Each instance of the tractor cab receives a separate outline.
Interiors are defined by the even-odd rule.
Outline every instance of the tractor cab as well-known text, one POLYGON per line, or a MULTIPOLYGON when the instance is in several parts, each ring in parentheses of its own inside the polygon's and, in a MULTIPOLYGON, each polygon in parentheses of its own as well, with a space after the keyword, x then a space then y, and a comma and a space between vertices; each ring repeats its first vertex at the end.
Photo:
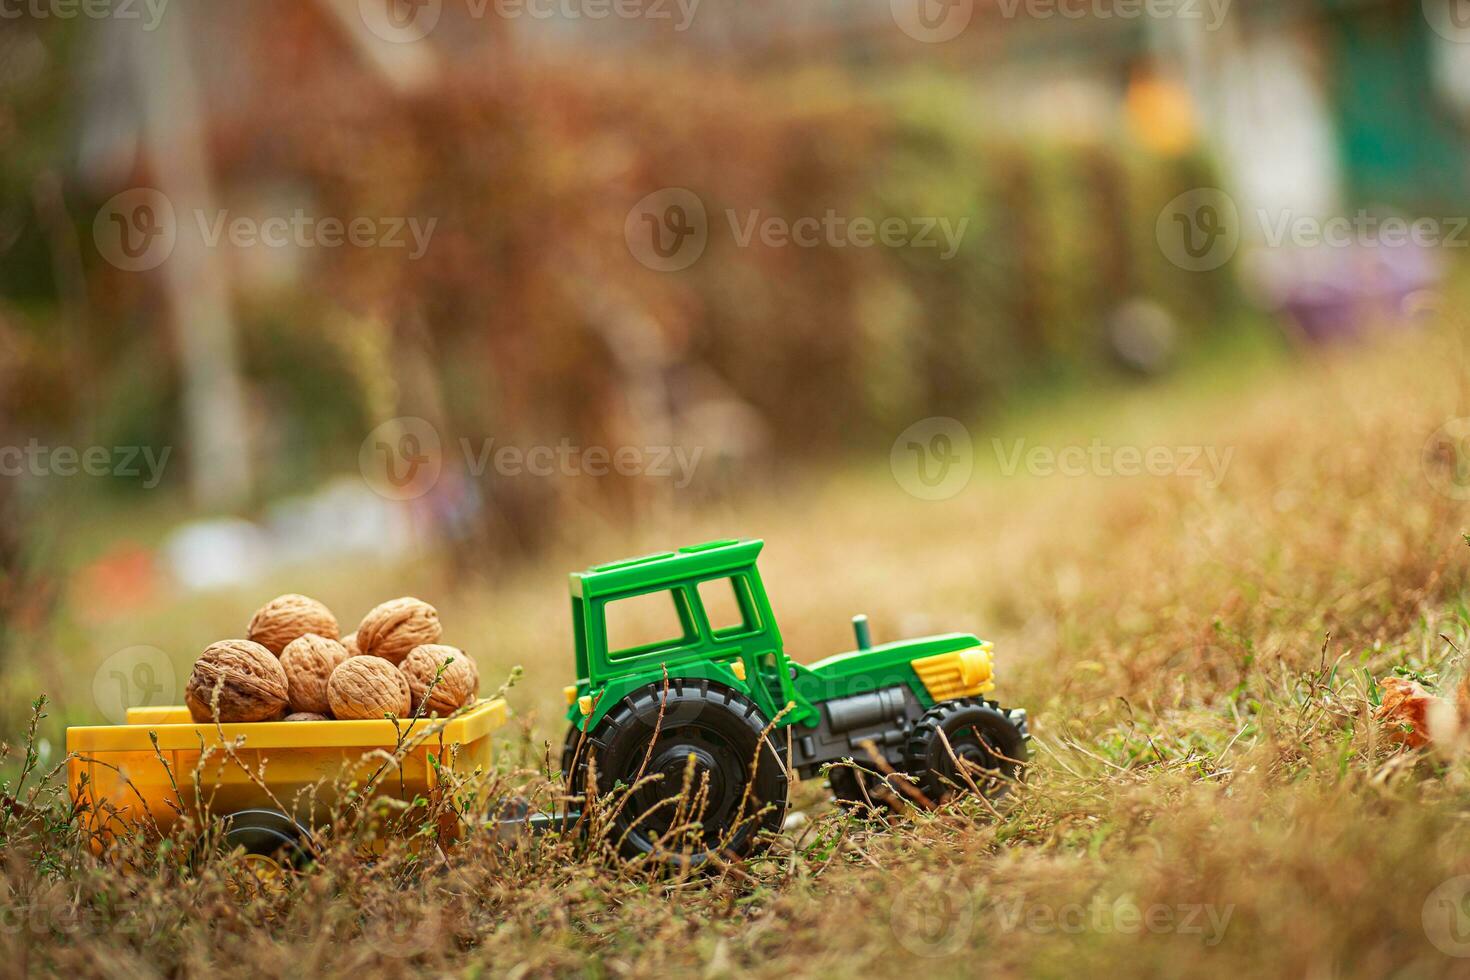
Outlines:
POLYGON ((795 705, 782 720, 793 720, 813 710, 800 693, 756 563, 763 541, 729 539, 608 563, 570 576, 577 684, 567 689, 571 720, 588 731, 615 701, 637 688, 669 678, 700 678, 745 690, 769 719, 777 716, 789 704, 795 705))

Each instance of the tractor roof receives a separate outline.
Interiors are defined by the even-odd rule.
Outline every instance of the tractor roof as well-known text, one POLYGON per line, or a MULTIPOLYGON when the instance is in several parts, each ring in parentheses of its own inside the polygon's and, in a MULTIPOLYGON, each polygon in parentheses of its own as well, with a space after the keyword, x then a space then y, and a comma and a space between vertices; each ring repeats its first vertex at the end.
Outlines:
POLYGON ((673 584, 726 572, 734 572, 753 563, 764 545, 760 539, 723 539, 685 547, 675 551, 663 552, 597 565, 584 572, 570 574, 572 595, 588 598, 673 584))

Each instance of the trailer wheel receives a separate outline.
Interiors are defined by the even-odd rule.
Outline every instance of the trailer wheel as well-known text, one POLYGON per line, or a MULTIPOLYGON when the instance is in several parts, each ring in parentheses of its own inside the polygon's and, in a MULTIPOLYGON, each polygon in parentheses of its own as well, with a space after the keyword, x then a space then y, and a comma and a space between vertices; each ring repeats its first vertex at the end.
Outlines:
POLYGON ((746 856, 764 846, 767 833, 780 830, 787 806, 788 775, 779 753, 766 732, 769 721, 753 701, 731 688, 705 680, 672 679, 666 684, 650 684, 621 700, 587 737, 580 753, 575 752, 577 733, 570 733, 564 759, 569 768, 569 790, 574 796, 587 794, 589 771, 596 771, 595 794, 604 800, 584 803, 584 813, 599 804, 611 818, 608 838, 626 859, 649 855, 675 866, 696 867, 704 865, 713 851, 732 858, 746 856))
POLYGON ((240 848, 255 867, 265 871, 272 866, 281 870, 298 870, 310 863, 311 855, 306 846, 306 831, 290 817, 277 811, 265 809, 251 809, 236 812, 224 818, 224 829, 219 838, 219 851, 228 854, 240 848))
POLYGON ((908 767, 918 780, 920 788, 932 801, 939 803, 960 791, 968 791, 972 782, 986 799, 997 800, 1006 795, 1027 758, 1024 733, 1002 711, 980 699, 966 698, 940 702, 928 710, 911 732, 906 749, 908 767), (949 750, 939 736, 941 730, 948 742, 949 750), (964 775, 955 765, 956 759, 963 765, 964 775))

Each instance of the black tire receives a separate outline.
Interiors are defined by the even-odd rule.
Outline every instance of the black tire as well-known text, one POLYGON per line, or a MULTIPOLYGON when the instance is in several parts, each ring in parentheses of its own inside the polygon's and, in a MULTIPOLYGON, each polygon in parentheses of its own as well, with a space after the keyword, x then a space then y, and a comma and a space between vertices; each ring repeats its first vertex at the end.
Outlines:
POLYGON ((291 876, 308 868, 313 859, 304 829, 288 816, 278 811, 262 809, 236 811, 222 818, 219 833, 206 836, 196 842, 189 857, 189 865, 192 873, 199 873, 212 858, 242 850, 245 859, 236 867, 240 874, 232 875, 226 882, 238 899, 244 901, 269 893, 277 894, 285 887, 291 876))
POLYGON ((925 796, 937 804, 954 795, 957 788, 967 792, 972 781, 986 799, 997 800, 1006 795, 1027 758, 1024 733, 995 705, 980 699, 967 698, 940 702, 928 710, 911 732, 906 748, 907 765, 925 796), (956 771, 955 758, 967 763, 965 776, 956 771), (942 730, 949 744, 949 751, 937 734, 942 730))
POLYGON ((615 812, 609 836, 626 859, 650 854, 674 864, 700 866, 715 848, 725 857, 745 857, 764 845, 767 833, 780 830, 788 803, 788 772, 773 741, 763 733, 770 722, 751 700, 729 687, 704 680, 671 679, 667 685, 653 684, 634 692, 615 705, 576 751, 581 735, 573 729, 563 755, 571 795, 586 795, 589 764, 596 770, 596 794, 606 797, 602 805, 615 812), (681 803, 689 754, 696 756, 691 788, 697 793, 707 780, 707 800, 697 816, 681 803), (673 816, 682 808, 681 825, 697 819, 702 828, 664 842, 673 816), (609 791, 642 783, 634 793, 609 791))
POLYGON ((306 832, 290 817, 277 811, 264 809, 250 809, 236 812, 224 818, 224 828, 219 839, 219 851, 226 854, 241 848, 247 855, 269 859, 284 869, 301 869, 311 861, 311 855, 306 846, 306 832))
POLYGON ((561 757, 561 771, 563 780, 569 782, 571 777, 574 763, 584 761, 590 748, 590 743, 586 736, 576 724, 572 724, 566 736, 561 757), (580 758, 577 756, 580 749, 580 758))
MULTIPOLYGON (((588 736, 574 723, 570 725, 564 742, 560 766, 561 776, 569 791, 582 796, 581 789, 572 791, 574 770, 577 765, 585 766, 592 744, 588 736)), ((586 805, 573 803, 556 822, 554 826, 563 831, 570 830, 579 824, 586 805)))

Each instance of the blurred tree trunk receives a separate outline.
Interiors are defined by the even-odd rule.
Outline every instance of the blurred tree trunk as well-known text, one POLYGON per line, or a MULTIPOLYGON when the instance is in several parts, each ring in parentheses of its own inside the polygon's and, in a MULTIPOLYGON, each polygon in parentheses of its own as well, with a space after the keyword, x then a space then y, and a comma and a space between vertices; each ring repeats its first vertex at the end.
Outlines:
MULTIPOLYGON (((25 513, 19 476, 0 475, 0 669, 14 656, 19 638, 27 632, 40 629, 49 619, 57 594, 55 583, 39 572, 33 559, 37 543, 32 515, 25 513)), ((26 444, 20 429, 10 423, 5 414, 0 414, 0 446, 18 447, 26 444)), ((7 361, 0 357, 0 393, 11 383, 7 361)), ((4 355, 5 324, 0 321, 0 354, 4 355)), ((0 704, 1 713, 6 705, 0 704)))
POLYGON ((22 584, 21 580, 22 564, 20 533, 21 522, 16 505, 13 479, 0 477, 0 663, 6 661, 10 644, 10 630, 18 610, 22 584))
POLYGON ((150 169, 161 192, 172 202, 179 231, 173 252, 160 268, 176 341, 181 377, 192 497, 197 505, 212 510, 234 510, 248 499, 252 482, 247 420, 232 313, 220 259, 193 230, 193 215, 215 213, 214 198, 205 153, 206 120, 199 104, 189 48, 190 26, 205 8, 182 7, 163 19, 154 33, 130 32, 131 54, 143 111, 143 137, 150 169))

